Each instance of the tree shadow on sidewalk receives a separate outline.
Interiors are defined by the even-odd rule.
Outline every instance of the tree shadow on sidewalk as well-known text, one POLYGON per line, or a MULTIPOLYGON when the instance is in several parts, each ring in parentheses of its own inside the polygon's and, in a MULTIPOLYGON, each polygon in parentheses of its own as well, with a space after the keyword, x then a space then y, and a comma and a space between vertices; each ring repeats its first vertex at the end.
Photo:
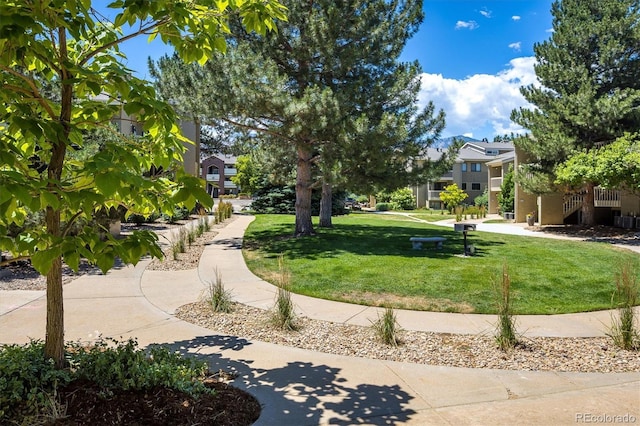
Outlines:
POLYGON ((208 363, 212 371, 222 370, 237 377, 231 384, 252 394, 257 398, 263 407, 261 416, 256 424, 277 424, 316 425, 320 423, 343 425, 361 423, 380 425, 392 425, 406 423, 416 412, 405 407, 414 397, 402 389, 400 385, 382 385, 363 383, 356 386, 347 383, 347 379, 340 376, 341 369, 324 364, 316 364, 302 360, 296 361, 288 361, 282 366, 270 369, 252 368, 253 360, 240 358, 234 355, 234 359, 223 356, 225 350, 239 351, 253 344, 249 341, 231 336, 212 335, 210 336, 199 336, 193 339, 173 342, 169 346, 183 355, 195 357, 208 363))

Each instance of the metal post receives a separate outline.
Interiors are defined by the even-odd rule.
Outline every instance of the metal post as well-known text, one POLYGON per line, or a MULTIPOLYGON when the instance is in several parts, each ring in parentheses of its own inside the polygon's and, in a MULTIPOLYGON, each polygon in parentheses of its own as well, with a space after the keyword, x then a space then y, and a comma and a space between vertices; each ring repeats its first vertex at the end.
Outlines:
POLYGON ((467 231, 466 228, 463 232, 464 246, 464 254, 465 256, 469 255, 468 245, 467 244, 467 231))

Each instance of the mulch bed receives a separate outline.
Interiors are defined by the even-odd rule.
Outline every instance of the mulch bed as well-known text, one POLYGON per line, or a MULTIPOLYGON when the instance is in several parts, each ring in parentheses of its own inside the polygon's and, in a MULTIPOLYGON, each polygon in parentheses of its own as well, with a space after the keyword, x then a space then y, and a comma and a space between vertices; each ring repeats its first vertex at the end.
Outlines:
POLYGON ((63 408, 64 417, 49 423, 49 425, 141 425, 235 425, 249 425, 254 423, 260 415, 261 407, 257 400, 249 394, 224 382, 216 381, 206 382, 206 386, 216 391, 214 395, 204 395, 196 399, 183 393, 162 387, 143 391, 118 391, 108 394, 103 389, 91 382, 83 381, 74 382, 59 391, 58 396, 63 408))

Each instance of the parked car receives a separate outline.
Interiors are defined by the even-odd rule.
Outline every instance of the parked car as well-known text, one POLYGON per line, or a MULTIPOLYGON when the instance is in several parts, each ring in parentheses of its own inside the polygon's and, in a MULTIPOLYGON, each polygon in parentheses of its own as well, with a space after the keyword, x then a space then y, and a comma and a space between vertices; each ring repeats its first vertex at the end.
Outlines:
POLYGON ((360 205, 355 199, 351 198, 347 198, 344 203, 346 208, 353 210, 361 210, 361 206, 360 205))

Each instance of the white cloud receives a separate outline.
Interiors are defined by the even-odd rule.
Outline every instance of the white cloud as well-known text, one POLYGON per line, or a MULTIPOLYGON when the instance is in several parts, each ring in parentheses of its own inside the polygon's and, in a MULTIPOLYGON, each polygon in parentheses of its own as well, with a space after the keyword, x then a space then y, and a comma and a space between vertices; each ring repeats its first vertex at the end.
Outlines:
POLYGON ((514 21, 518 21, 522 18, 520 17, 521 16, 515 15, 510 18, 514 21))
POLYGON ((531 107, 518 90, 522 86, 526 86, 537 82, 533 67, 535 62, 535 57, 523 57, 511 60, 508 67, 496 75, 480 74, 473 75, 461 80, 457 80, 445 78, 440 74, 421 74, 422 87, 419 96, 419 101, 423 106, 429 101, 433 101, 437 109, 443 109, 446 114, 446 127, 442 136, 465 134, 469 133, 490 139, 494 136, 514 132, 523 132, 521 128, 510 121, 511 110, 523 107, 531 107))
POLYGON ((471 20, 473 21, 457 21, 455 28, 456 29, 466 29, 473 30, 479 27, 479 24, 475 21, 471 20))
POLYGON ((486 18, 491 18, 492 12, 488 10, 485 8, 484 8, 478 12, 486 18))
POLYGON ((521 49, 521 42, 515 42, 510 44, 509 43, 508 47, 517 51, 520 51, 521 49))

